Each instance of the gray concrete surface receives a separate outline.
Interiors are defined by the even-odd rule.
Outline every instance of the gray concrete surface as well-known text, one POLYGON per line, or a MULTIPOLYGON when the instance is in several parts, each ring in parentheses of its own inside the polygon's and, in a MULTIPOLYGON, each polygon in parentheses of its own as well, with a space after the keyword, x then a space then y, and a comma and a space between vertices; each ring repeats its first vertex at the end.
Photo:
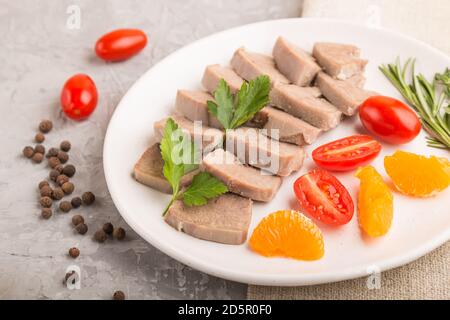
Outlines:
POLYGON ((267 19, 299 16, 301 0, 208 1, 204 0, 102 1, 0 0, 0 108, 1 112, 0 159, 0 299, 110 299, 113 292, 120 288, 131 299, 216 299, 246 298, 246 285, 215 278, 186 267, 157 250, 143 240, 126 225, 115 208, 106 188, 102 165, 102 149, 104 133, 115 107, 122 96, 137 78, 159 60, 171 52, 199 38, 230 27, 267 19), (41 220, 38 203, 37 183, 48 175, 46 163, 34 164, 21 156, 21 148, 32 143, 39 121, 44 118, 50 118, 56 126, 44 142, 47 148, 59 145, 60 140, 69 139, 73 145, 69 161, 77 166, 78 172, 74 179, 77 194, 90 189, 97 195, 98 201, 93 207, 75 210, 67 214, 55 212, 49 221, 41 220), (79 123, 67 120, 60 112, 58 101, 61 87, 68 77, 79 72, 88 73, 96 81, 100 95, 99 105, 90 120, 79 123), (124 63, 106 64, 93 56, 93 46, 97 38, 104 33, 119 27, 134 27, 144 29, 149 37, 149 46, 138 56, 124 63), (125 228, 128 234, 126 241, 121 242, 110 240, 103 244, 94 243, 91 235, 106 221, 125 228), (61 283, 67 268, 74 263, 81 269, 81 290, 69 290, 61 283), (74 213, 83 213, 90 228, 86 236, 75 234, 69 221, 74 213), (67 8, 71 5, 79 6, 81 14, 80 29, 69 29, 67 23, 67 8), (67 252, 72 245, 80 248, 81 256, 76 260, 69 258, 67 252))

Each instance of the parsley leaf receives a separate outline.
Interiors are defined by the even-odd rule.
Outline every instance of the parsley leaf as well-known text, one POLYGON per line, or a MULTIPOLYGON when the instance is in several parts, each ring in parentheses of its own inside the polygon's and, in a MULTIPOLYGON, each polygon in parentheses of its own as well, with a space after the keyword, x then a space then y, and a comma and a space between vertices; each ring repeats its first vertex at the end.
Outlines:
POLYGON ((269 102, 270 80, 265 74, 256 78, 248 83, 244 82, 234 98, 226 81, 221 79, 214 93, 215 101, 208 101, 207 103, 209 111, 218 119, 225 129, 233 129, 242 125, 250 119, 269 102))
POLYGON ((220 180, 206 172, 202 172, 194 176, 192 183, 183 193, 183 202, 188 206, 198 206, 205 205, 208 200, 225 193, 229 190, 220 180))

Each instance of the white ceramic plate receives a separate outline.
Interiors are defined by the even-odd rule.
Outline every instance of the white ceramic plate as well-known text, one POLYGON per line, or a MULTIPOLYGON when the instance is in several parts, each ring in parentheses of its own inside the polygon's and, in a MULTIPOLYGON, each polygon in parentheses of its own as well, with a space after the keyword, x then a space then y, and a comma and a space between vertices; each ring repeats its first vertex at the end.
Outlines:
MULTIPOLYGON (((363 57, 369 59, 366 87, 389 96, 401 98, 378 69, 379 64, 393 62, 398 55, 404 59, 411 56, 417 57, 417 69, 429 76, 450 66, 450 59, 442 53, 425 44, 404 36, 384 30, 374 29, 342 22, 318 19, 287 19, 252 24, 225 31, 200 40, 175 52, 146 72, 133 86, 124 97, 115 111, 108 128, 104 148, 104 169, 110 193, 119 211, 126 221, 136 232, 150 243, 170 256, 194 268, 216 276, 245 283, 288 286, 318 284, 360 277, 377 270, 385 270, 405 264, 425 254, 450 239, 450 194, 448 190, 431 199, 415 199, 395 193, 395 208, 392 228, 387 235, 378 239, 366 239, 359 231, 356 215, 349 224, 339 228, 331 228, 321 225, 325 241, 325 255, 320 261, 306 262, 283 258, 266 258, 253 253, 246 244, 237 246, 219 244, 197 239, 175 230, 163 221, 161 214, 170 197, 136 182, 131 175, 134 164, 153 138, 153 122, 168 115, 173 106, 177 88, 200 89, 200 81, 206 65, 216 63, 227 64, 235 49, 243 45, 250 50, 269 54, 277 37, 281 35, 309 51, 317 40, 355 44, 361 48, 363 57)), ((276 197, 269 204, 255 204, 249 235, 263 217, 279 209, 298 208, 291 187, 295 179, 313 167, 310 157, 301 171, 285 179, 276 197)), ((384 145, 382 153, 373 164, 385 177, 383 158, 399 148, 422 154, 434 154, 448 157, 448 152, 426 147, 424 132, 411 143, 400 147, 384 145)), ((325 134, 311 146, 307 147, 307 152, 326 142, 362 131, 357 118, 346 120, 337 128, 325 134)), ((351 173, 337 175, 348 189, 356 202, 358 180, 351 173)))

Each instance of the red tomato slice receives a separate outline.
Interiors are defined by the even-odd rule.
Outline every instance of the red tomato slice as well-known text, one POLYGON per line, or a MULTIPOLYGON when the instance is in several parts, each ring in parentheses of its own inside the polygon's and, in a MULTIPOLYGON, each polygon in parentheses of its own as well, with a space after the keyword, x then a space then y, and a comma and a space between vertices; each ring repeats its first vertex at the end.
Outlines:
POLYGON ((294 191, 302 209, 306 213, 320 221, 326 224, 336 226, 345 224, 349 222, 353 216, 354 210, 353 200, 348 192, 338 179, 327 171, 319 169, 315 169, 295 180, 293 185, 294 191))
POLYGON ((381 144, 370 136, 364 135, 355 135, 344 138, 328 143, 317 148, 312 152, 312 156, 315 163, 321 167, 333 171, 347 171, 355 169, 368 163, 374 159, 378 155, 381 150, 381 144))
POLYGON ((104 35, 96 41, 95 50, 97 56, 106 61, 118 61, 125 60, 141 51, 147 45, 147 37, 145 33, 138 29, 118 29, 104 35))

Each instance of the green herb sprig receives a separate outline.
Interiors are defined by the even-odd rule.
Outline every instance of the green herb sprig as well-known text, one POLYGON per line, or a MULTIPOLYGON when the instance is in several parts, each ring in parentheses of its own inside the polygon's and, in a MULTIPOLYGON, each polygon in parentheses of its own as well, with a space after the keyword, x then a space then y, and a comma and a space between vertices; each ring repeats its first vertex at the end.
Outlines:
POLYGON ((233 129, 239 127, 249 120, 269 102, 270 80, 268 76, 263 75, 249 82, 244 82, 238 92, 233 96, 229 87, 225 80, 221 79, 214 93, 215 101, 207 101, 207 105, 210 112, 215 116, 225 129, 233 129))
POLYGON ((449 102, 450 96, 450 70, 447 68, 443 74, 437 73, 432 82, 428 81, 423 74, 415 74, 415 59, 409 58, 402 67, 399 57, 394 64, 382 65, 379 68, 383 74, 387 77, 417 113, 424 127, 428 133, 427 142, 428 146, 443 149, 450 149, 450 106, 449 102), (411 84, 406 79, 408 70, 411 74, 411 84))
POLYGON ((164 162, 163 171, 163 175, 168 181, 172 188, 172 198, 162 214, 164 216, 174 201, 182 199, 185 205, 190 206, 200 206, 206 204, 208 200, 227 192, 228 190, 227 186, 213 176, 206 172, 202 172, 195 175, 191 184, 184 190, 180 190, 180 182, 182 177, 198 167, 196 160, 198 156, 194 144, 189 138, 178 126, 171 117, 166 122, 162 139, 160 145, 161 154, 164 162))

